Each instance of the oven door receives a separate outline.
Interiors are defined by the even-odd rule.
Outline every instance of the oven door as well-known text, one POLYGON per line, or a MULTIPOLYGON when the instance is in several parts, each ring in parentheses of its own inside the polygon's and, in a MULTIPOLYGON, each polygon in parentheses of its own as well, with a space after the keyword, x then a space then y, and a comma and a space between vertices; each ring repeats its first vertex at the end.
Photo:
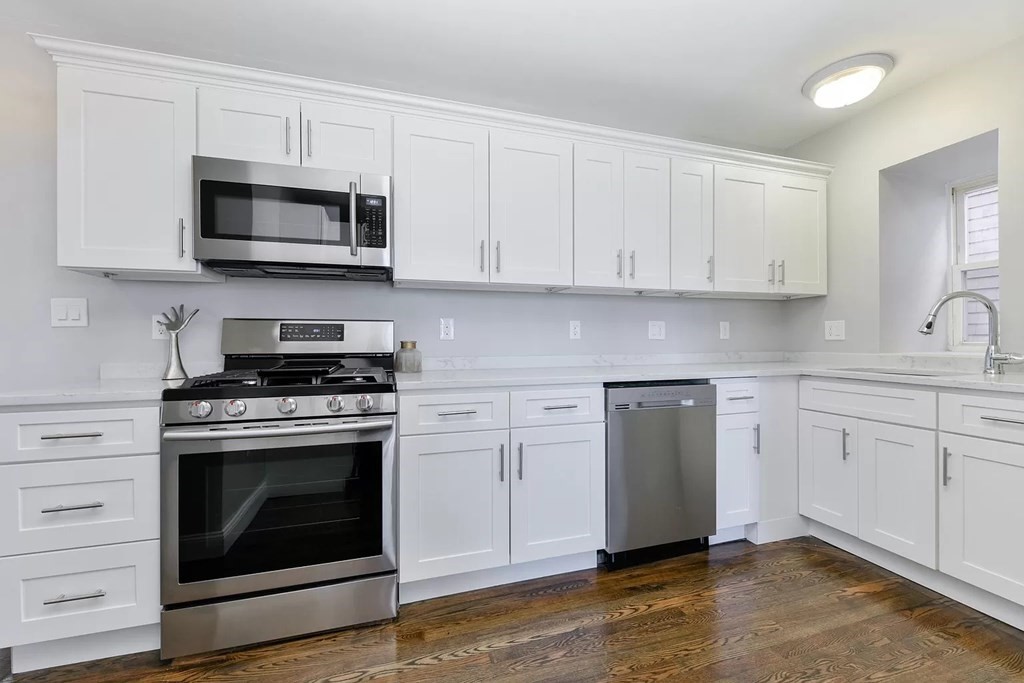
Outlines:
POLYGON ((390 177, 195 156, 193 160, 195 211, 195 255, 198 260, 251 263, 320 264, 339 266, 390 266, 390 177))
POLYGON ((396 570, 395 515, 396 494, 394 416, 375 416, 366 418, 258 423, 243 425, 168 428, 163 432, 161 500, 162 604, 167 605, 265 591, 396 570))

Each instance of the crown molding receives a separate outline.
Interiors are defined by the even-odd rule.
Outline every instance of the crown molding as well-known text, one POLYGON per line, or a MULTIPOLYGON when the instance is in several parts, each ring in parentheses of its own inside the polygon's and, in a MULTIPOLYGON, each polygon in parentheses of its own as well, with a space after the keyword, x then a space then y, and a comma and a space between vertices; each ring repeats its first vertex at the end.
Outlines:
POLYGON ((702 158, 708 160, 827 177, 832 171, 831 165, 750 151, 481 106, 235 65, 64 38, 30 33, 35 43, 50 54, 56 64, 125 72, 217 86, 283 92, 296 96, 311 96, 401 114, 440 118, 481 125, 566 137, 597 144, 613 144, 651 153, 702 158))

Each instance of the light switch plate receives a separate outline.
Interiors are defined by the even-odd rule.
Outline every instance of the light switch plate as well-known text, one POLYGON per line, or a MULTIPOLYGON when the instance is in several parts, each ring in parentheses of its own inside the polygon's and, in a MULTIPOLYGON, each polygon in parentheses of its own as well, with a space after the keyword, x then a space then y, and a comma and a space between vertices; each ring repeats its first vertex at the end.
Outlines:
POLYGON ((453 318, 440 318, 440 340, 455 340, 454 320, 453 318))
POLYGON ((666 337, 666 326, 664 321, 649 321, 648 333, 649 339, 656 340, 664 340, 666 337))
POLYGON ((838 341, 845 340, 845 320, 840 320, 838 321, 825 321, 825 341, 838 341))
POLYGON ((730 322, 726 321, 720 321, 720 340, 726 340, 730 339, 731 329, 730 322))
POLYGON ((569 321, 569 338, 572 340, 577 340, 581 339, 581 321, 569 321))
POLYGON ((51 327, 88 327, 88 311, 87 298, 51 298, 51 327))

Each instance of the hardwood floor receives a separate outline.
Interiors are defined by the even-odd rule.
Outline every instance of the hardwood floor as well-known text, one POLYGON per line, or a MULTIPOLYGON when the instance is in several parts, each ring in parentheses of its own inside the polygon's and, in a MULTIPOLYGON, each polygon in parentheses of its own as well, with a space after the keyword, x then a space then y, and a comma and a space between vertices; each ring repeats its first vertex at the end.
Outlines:
POLYGON ((714 547, 709 552, 616 572, 591 570, 404 606, 398 622, 160 664, 154 652, 15 676, 16 683, 99 682, 345 683, 380 681, 461 683, 471 681, 661 681, 758 683, 888 681, 959 682, 1024 681, 1024 634, 979 613, 816 540, 800 539, 757 547, 744 542, 714 547))

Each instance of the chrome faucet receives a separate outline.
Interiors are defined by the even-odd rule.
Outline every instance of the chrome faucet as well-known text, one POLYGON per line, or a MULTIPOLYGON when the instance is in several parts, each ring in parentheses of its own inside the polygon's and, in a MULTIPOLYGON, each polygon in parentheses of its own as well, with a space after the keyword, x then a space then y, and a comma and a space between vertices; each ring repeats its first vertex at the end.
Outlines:
POLYGON ((1001 353, 999 346, 999 316, 993 301, 987 297, 972 291, 962 290, 952 292, 942 297, 932 306, 919 330, 920 334, 929 335, 933 334, 937 315, 942 307, 951 300, 965 298, 977 300, 984 306, 988 313, 988 342, 984 358, 985 374, 990 375, 1004 374, 1004 364, 1024 362, 1024 355, 1012 353, 1001 353))

